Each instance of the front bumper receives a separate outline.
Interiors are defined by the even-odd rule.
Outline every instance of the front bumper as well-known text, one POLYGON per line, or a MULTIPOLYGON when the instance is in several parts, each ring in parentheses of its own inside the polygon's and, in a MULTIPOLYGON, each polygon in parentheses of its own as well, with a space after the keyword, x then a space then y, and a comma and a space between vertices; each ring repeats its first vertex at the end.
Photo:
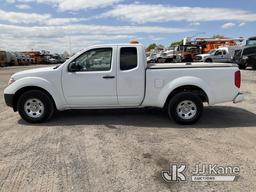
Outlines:
POLYGON ((14 94, 4 94, 4 97, 6 105, 10 107, 13 107, 13 102, 14 94))
POLYGON ((244 94, 239 92, 233 100, 233 103, 238 103, 243 101, 244 99, 244 94))

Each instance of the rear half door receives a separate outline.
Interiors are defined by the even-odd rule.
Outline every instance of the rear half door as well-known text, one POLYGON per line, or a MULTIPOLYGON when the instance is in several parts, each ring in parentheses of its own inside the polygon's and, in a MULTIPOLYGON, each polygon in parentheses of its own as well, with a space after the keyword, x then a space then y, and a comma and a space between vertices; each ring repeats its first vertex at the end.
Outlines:
POLYGON ((144 96, 145 82, 145 66, 144 62, 145 58, 143 57, 144 53, 140 47, 132 46, 131 47, 119 46, 118 49, 118 55, 117 62, 119 65, 117 68, 117 92, 118 102, 120 106, 137 106, 141 104, 143 100, 144 96))
POLYGON ((229 62, 230 61, 230 57, 229 53, 225 50, 222 50, 223 58, 222 62, 229 62))

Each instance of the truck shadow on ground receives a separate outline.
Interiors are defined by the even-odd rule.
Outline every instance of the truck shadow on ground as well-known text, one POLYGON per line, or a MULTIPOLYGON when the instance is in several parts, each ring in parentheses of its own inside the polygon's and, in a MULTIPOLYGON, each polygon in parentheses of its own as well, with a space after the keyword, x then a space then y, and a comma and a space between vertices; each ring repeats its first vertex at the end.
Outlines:
POLYGON ((60 112, 57 112, 53 118, 48 122, 40 124, 29 124, 21 119, 17 123, 24 124, 34 126, 60 126, 91 125, 103 125, 109 128, 113 128, 114 129, 119 127, 118 125, 139 127, 160 128, 219 128, 242 127, 256 127, 256 114, 253 113, 241 108, 222 106, 215 106, 213 107, 206 107, 203 115, 199 122, 193 125, 184 126, 176 124, 175 122, 169 120, 166 112, 160 109, 128 109, 94 110, 72 110, 60 112))

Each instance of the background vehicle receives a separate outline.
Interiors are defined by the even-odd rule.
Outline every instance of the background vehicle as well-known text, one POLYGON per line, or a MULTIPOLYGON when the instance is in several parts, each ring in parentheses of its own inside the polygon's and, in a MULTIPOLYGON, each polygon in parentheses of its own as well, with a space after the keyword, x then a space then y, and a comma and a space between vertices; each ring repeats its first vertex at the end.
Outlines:
POLYGON ((198 62, 223 62, 221 63, 231 62, 233 56, 235 51, 235 48, 231 47, 224 47, 210 51, 208 54, 200 54, 195 57, 195 61, 198 62))
POLYGON ((176 62, 193 62, 194 59, 196 55, 197 55, 201 53, 201 47, 198 45, 180 45, 175 48, 175 54, 177 58, 176 62))
POLYGON ((154 52, 150 53, 150 54, 147 58, 147 62, 150 63, 156 63, 158 58, 160 57, 161 53, 162 52, 159 53, 154 52))
POLYGON ((256 36, 254 37, 247 38, 249 39, 246 41, 246 45, 249 46, 254 46, 252 45, 256 46, 256 36))
POLYGON ((160 53, 154 53, 154 52, 150 54, 147 58, 147 62, 150 63, 169 63, 174 62, 175 58, 176 60, 176 55, 174 54, 174 50, 169 50, 165 51, 161 51, 160 53))
POLYGON ((0 51, 0 67, 9 66, 17 65, 17 60, 14 54, 10 52, 4 51, 0 51))
POLYGON ((201 46, 202 50, 201 52, 204 53, 208 53, 212 50, 217 49, 221 47, 222 47, 226 46, 231 47, 239 45, 236 43, 239 42, 243 41, 243 38, 233 39, 225 37, 221 37, 211 38, 200 37, 195 39, 196 44, 201 46))
POLYGON ((233 58, 233 62, 238 64, 240 69, 246 69, 246 67, 250 67, 250 66, 256 69, 256 46, 245 46, 240 49, 238 49, 236 50, 233 58))
POLYGON ((243 100, 243 96, 239 93, 240 81, 240 72, 236 65, 230 64, 181 63, 171 64, 157 64, 147 65, 145 51, 144 47, 140 44, 122 44, 120 45, 106 45, 92 46, 78 53, 60 66, 29 70, 17 73, 12 76, 9 82, 9 86, 4 91, 5 100, 7 105, 13 107, 14 111, 18 111, 22 118, 29 122, 34 123, 43 122, 51 117, 55 108, 59 110, 74 109, 130 108, 153 107, 163 108, 167 110, 169 117, 182 124, 190 124, 194 123, 201 117, 203 109, 203 103, 206 102, 211 105, 228 101, 239 102, 243 100))

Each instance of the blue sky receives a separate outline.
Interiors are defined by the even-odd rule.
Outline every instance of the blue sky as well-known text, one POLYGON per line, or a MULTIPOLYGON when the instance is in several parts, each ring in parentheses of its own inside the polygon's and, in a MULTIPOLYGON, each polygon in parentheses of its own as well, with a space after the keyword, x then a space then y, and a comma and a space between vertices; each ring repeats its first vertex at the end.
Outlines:
POLYGON ((166 1, 162 0, 139 0, 135 1, 129 0, 25 0, 0 0, 1 4, 0 9, 0 49, 13 50, 39 50, 46 49, 55 52, 69 51, 71 46, 72 53, 90 45, 104 43, 117 43, 128 42, 131 38, 136 38, 146 46, 154 42, 158 44, 168 45, 173 41, 180 40, 187 36, 203 36, 208 37, 215 34, 219 34, 234 38, 256 36, 256 0, 170 0, 166 1))

